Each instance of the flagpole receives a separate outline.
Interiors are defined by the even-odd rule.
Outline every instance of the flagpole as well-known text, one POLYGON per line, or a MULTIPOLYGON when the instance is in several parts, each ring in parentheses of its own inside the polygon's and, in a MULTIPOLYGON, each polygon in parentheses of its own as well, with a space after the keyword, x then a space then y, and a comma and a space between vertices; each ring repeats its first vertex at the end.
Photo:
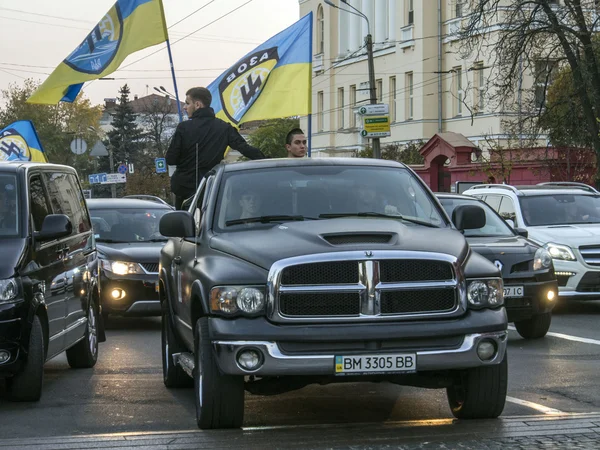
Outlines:
POLYGON ((311 14, 310 28, 309 37, 310 42, 309 44, 310 68, 308 76, 309 76, 309 95, 308 102, 309 108, 307 134, 308 146, 307 153, 309 158, 311 157, 312 149, 312 73, 313 37, 313 19, 311 14))
POLYGON ((166 38, 166 42, 169 60, 172 77, 173 78, 174 90, 176 99, 179 118, 180 122, 184 121, 183 120, 177 85, 175 74, 173 61, 168 32, 168 29, 166 23, 166 17, 165 17, 163 1, 159 0, 161 10, 163 26, 163 31, 166 38))

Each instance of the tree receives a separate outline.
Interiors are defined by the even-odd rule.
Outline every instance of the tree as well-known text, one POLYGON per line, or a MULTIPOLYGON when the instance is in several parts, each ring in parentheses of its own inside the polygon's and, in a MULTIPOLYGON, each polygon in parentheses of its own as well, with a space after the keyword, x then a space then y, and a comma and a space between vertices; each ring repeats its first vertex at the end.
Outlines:
MULTIPOLYGON (((381 159, 395 161, 410 165, 419 165, 424 163, 424 159, 419 151, 423 146, 423 141, 412 141, 404 145, 392 144, 383 147, 381 153, 381 159)), ((356 152, 355 157, 366 158, 372 158, 373 155, 371 147, 367 147, 364 149, 356 152)))
POLYGON ((299 119, 295 118, 284 118, 264 121, 257 130, 252 133, 249 137, 249 144, 260 149, 266 157, 273 158, 283 158, 287 157, 287 151, 285 147, 287 134, 294 128, 299 128, 299 119))
MULTIPOLYGON (((600 111, 600 61, 594 49, 594 37, 600 26, 597 14, 597 2, 593 0, 566 0, 560 3, 552 0, 480 0, 471 2, 471 12, 458 35, 462 40, 463 56, 482 51, 493 56, 493 72, 497 75, 491 80, 496 88, 494 95, 502 111, 510 111, 509 103, 514 105, 516 99, 518 107, 516 122, 521 127, 526 116, 538 118, 545 109, 547 89, 559 69, 567 66, 572 76, 571 86, 573 95, 581 105, 581 120, 595 152, 596 160, 600 161, 600 130, 596 111, 600 111), (537 102, 530 103, 533 107, 523 109, 522 94, 522 82, 524 72, 534 73, 534 91, 537 102), (494 33, 486 33, 490 24, 500 20, 500 30, 494 33)), ((597 164, 596 182, 600 184, 600 164, 597 164)))
POLYGON ((140 100, 142 105, 138 115, 142 127, 145 146, 145 150, 150 150, 153 156, 162 158, 165 154, 172 136, 179 121, 177 116, 174 111, 177 108, 175 103, 168 96, 162 97, 155 95, 140 100))
POLYGON ((1 91, 4 102, 0 107, 0 128, 3 128, 13 122, 20 120, 31 120, 36 128, 42 145, 50 162, 72 166, 78 171, 82 180, 93 170, 94 162, 87 154, 79 155, 73 154, 70 149, 70 143, 76 137, 83 138, 90 148, 97 139, 94 133, 90 131, 88 127, 97 127, 102 113, 100 106, 92 106, 90 101, 80 96, 72 103, 61 102, 56 105, 42 105, 25 103, 38 87, 39 83, 31 79, 26 79, 22 85, 12 84, 6 89, 1 91))
POLYGON ((120 97, 111 121, 112 130, 108 134, 109 143, 113 150, 115 164, 131 162, 135 162, 140 148, 140 140, 142 136, 142 131, 136 121, 136 116, 130 103, 129 98, 130 90, 126 83, 119 91, 120 97))

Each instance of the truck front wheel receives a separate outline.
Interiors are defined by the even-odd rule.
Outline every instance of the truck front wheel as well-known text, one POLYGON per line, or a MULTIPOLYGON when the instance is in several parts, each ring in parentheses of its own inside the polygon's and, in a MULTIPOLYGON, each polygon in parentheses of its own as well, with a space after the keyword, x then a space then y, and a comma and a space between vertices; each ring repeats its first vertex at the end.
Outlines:
POLYGON ((208 334, 208 318, 202 317, 197 322, 195 330, 194 369, 194 381, 197 425, 201 429, 230 428, 240 428, 243 422, 244 406, 244 376, 237 376, 225 375, 220 372, 214 356, 213 349, 208 334))
POLYGON ((496 418, 502 413, 506 398, 508 377, 507 372, 507 356, 506 353, 501 363, 497 365, 474 368, 462 371, 457 377, 454 385, 447 388, 447 398, 453 415, 459 419, 479 419, 496 418))
POLYGON ((547 333, 550 327, 552 317, 550 312, 539 314, 540 315, 535 315, 528 319, 520 321, 515 321, 514 323, 518 333, 525 339, 535 339, 544 337, 547 333))

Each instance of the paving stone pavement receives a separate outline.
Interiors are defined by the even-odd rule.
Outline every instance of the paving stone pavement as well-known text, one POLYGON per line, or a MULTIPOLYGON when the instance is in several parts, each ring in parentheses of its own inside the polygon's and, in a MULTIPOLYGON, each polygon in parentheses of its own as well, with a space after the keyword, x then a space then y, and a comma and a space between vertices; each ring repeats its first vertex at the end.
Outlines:
POLYGON ((150 450, 196 449, 261 449, 328 449, 374 450, 461 449, 472 450, 519 449, 600 449, 600 413, 509 417, 494 420, 462 421, 446 419, 370 424, 314 425, 248 428, 240 430, 226 430, 208 431, 190 430, 178 432, 152 433, 135 433, 58 437, 39 439, 13 439, 0 441, 0 450, 26 450, 119 449, 150 450))

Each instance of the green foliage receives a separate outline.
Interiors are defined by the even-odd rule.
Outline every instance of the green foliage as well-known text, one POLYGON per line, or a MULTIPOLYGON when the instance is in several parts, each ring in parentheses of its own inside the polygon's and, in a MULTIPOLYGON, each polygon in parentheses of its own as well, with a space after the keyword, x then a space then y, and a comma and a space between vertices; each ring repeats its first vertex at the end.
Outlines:
POLYGON ((283 158, 287 157, 287 151, 285 147, 287 134, 293 129, 299 127, 299 119, 295 118, 287 118, 283 119, 277 119, 265 121, 259 126, 259 128, 250 135, 249 140, 250 145, 259 148, 267 157, 274 158, 283 158))
POLYGON ((120 98, 115 110, 111 123, 112 129, 108 134, 109 142, 113 149, 115 164, 126 162, 135 162, 140 148, 140 140, 142 131, 136 122, 136 116, 130 103, 129 98, 130 90, 126 83, 119 91, 120 98))
POLYGON ((95 133, 89 130, 89 127, 98 127, 102 112, 100 106, 92 106, 89 100, 80 96, 72 103, 61 102, 57 105, 42 105, 25 103, 40 84, 28 78, 22 85, 12 84, 6 89, 2 91, 3 103, 0 107, 0 128, 3 128, 13 122, 20 120, 31 120, 36 128, 41 142, 50 162, 72 166, 78 171, 83 182, 88 173, 91 173, 94 163, 94 158, 90 158, 88 154, 78 155, 73 154, 70 149, 70 142, 76 137, 84 138, 90 149, 97 139, 95 133))
MULTIPOLYGON (((386 146, 381 149, 381 159, 395 161, 410 165, 420 165, 424 163, 424 157, 419 153, 423 145, 423 141, 414 141, 404 145, 392 144, 386 146)), ((372 158, 373 154, 371 146, 356 152, 355 157, 364 158, 372 158)))

